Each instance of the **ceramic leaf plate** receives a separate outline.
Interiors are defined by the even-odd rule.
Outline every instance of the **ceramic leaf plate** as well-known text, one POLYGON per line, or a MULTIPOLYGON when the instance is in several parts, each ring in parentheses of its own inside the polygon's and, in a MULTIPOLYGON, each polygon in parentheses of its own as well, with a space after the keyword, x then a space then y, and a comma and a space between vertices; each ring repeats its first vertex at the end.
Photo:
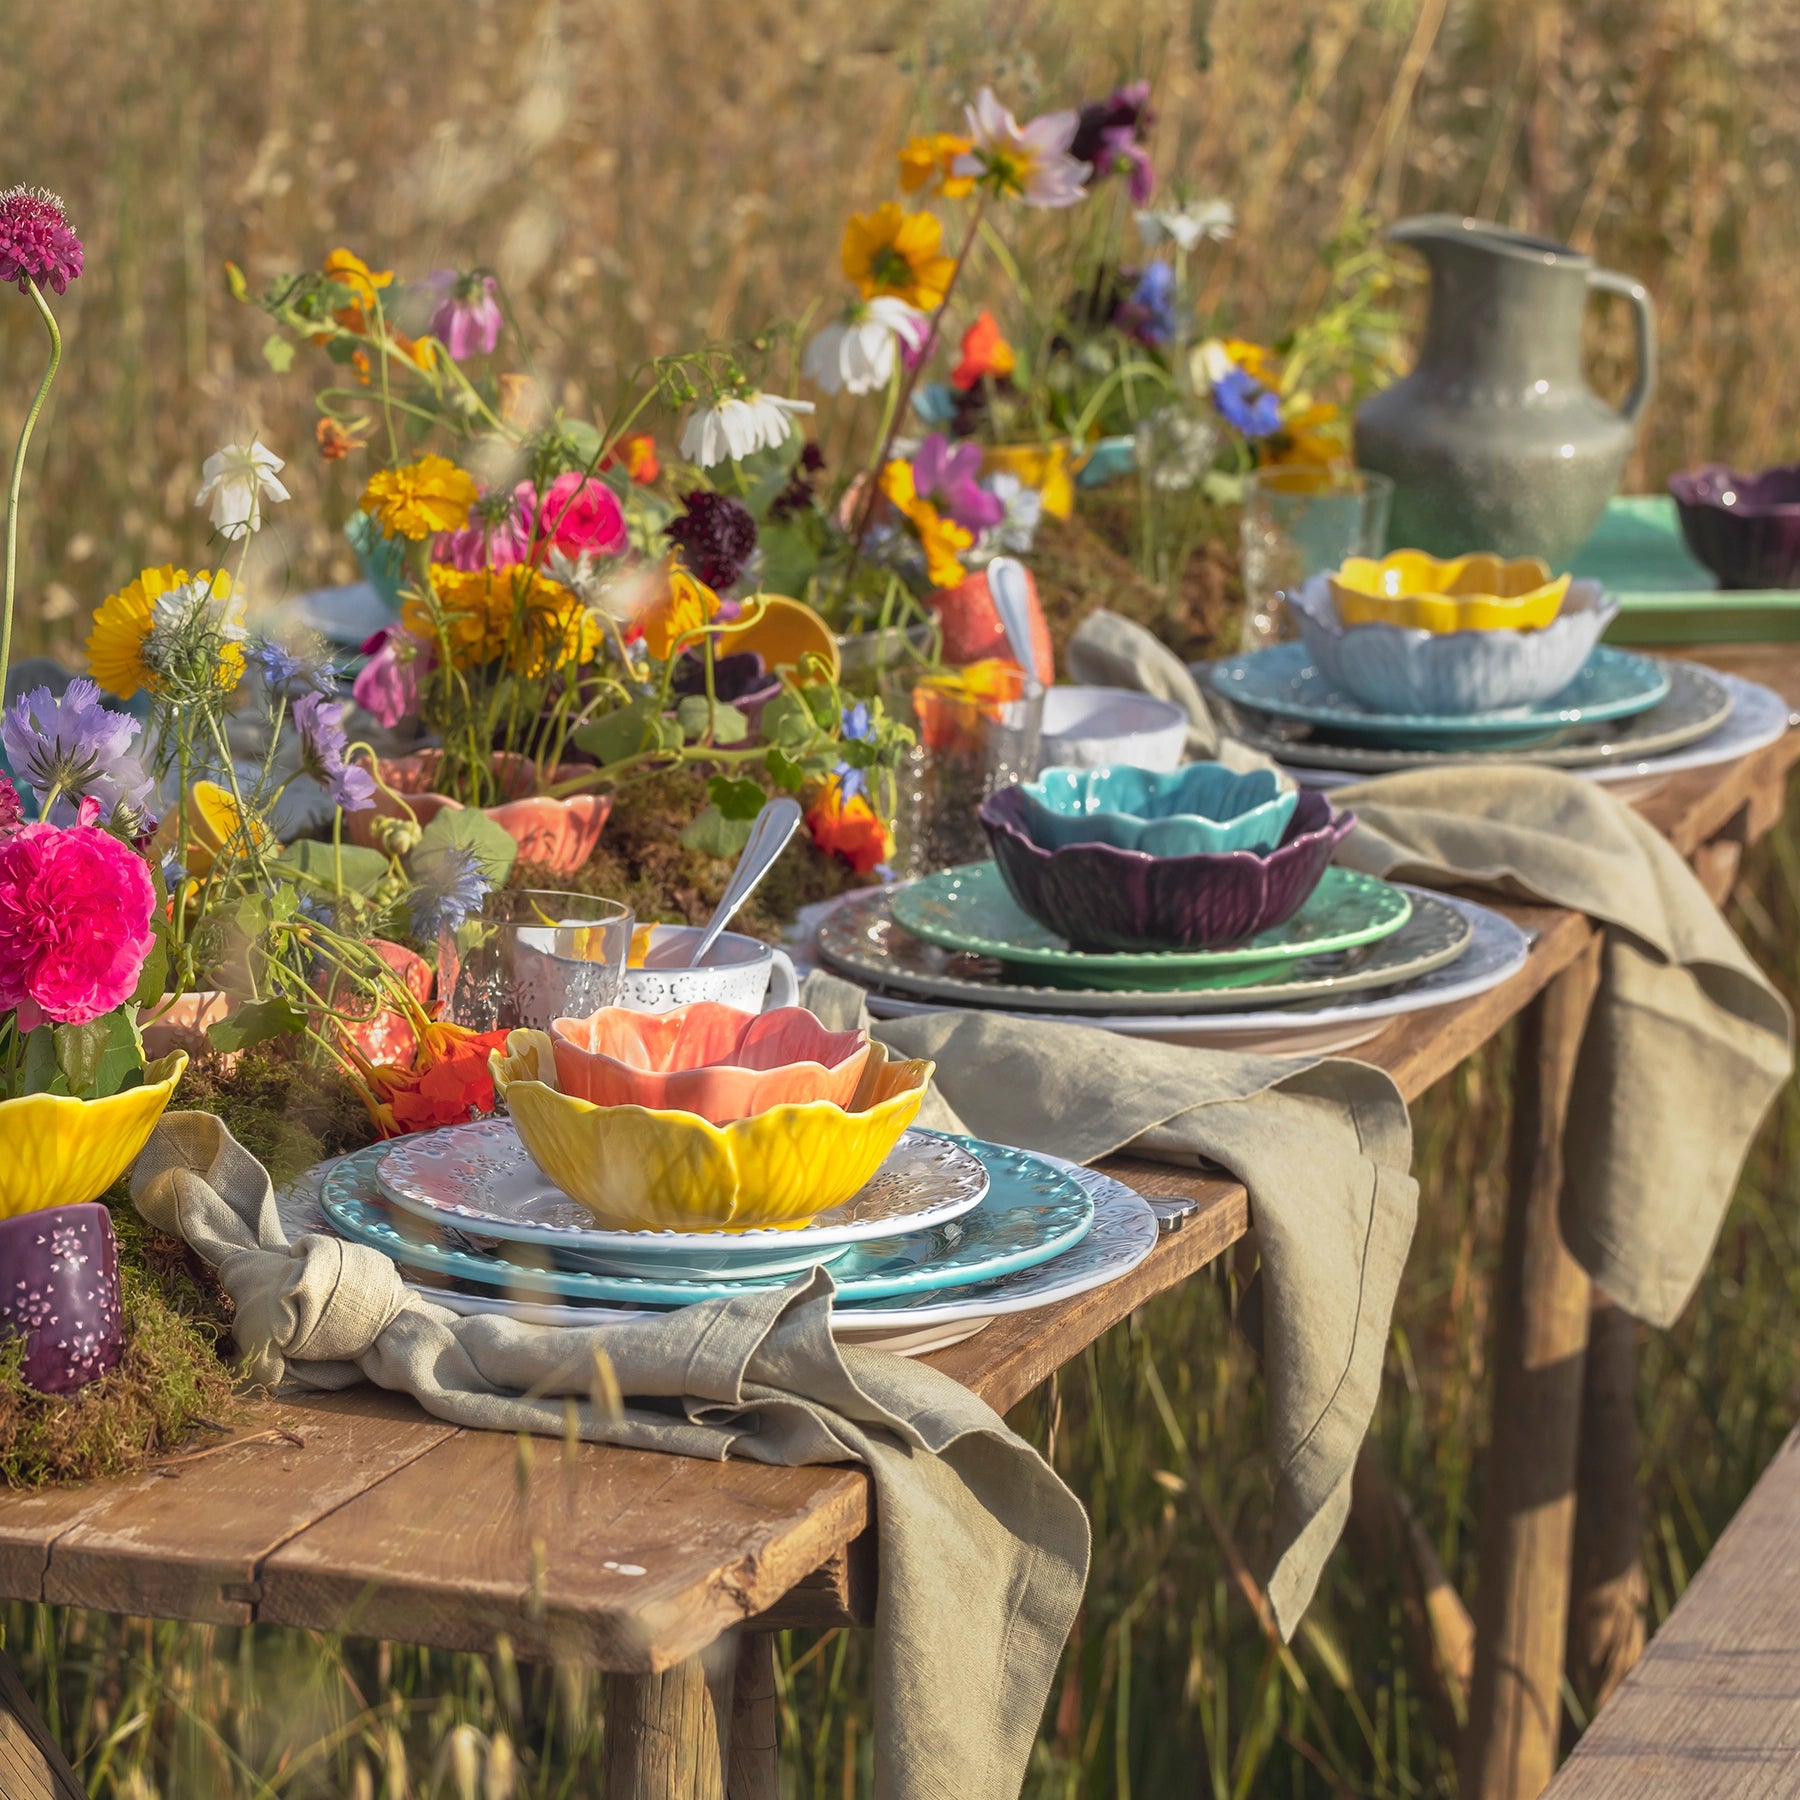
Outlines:
MULTIPOLYGON (((1014 1016, 1087 1026, 1189 1046, 1268 1055, 1314 1055, 1344 1051, 1372 1037, 1395 1017, 1476 997, 1516 974, 1529 955, 1530 940, 1512 921, 1492 909, 1460 898, 1436 897, 1468 918, 1472 931, 1468 947, 1451 962, 1400 983, 1363 992, 1306 1001, 1287 1007, 1238 1012, 1190 1014, 1052 1013, 1010 1005, 995 992, 961 1004, 1014 1016)), ((943 1010, 943 1000, 924 1000, 889 988, 870 992, 868 1010, 877 1018, 902 1017, 943 1010)))
POLYGON ((1360 776, 1452 764, 1526 763, 1588 773, 1610 765, 1630 764, 1670 753, 1720 730, 1731 718, 1735 697, 1725 678, 1691 663, 1672 661, 1665 664, 1672 682, 1667 699, 1632 719, 1588 727, 1546 743, 1524 744, 1509 748, 1467 748, 1456 750, 1381 747, 1316 738, 1250 712, 1237 712, 1233 719, 1233 736, 1293 769, 1318 769, 1360 776))
MULTIPOLYGON (((1141 1195, 1116 1179, 1048 1155, 1030 1159, 1066 1176, 1093 1202, 1092 1224, 1084 1237, 1051 1259, 991 1280, 860 1303, 849 1301, 834 1305, 833 1332, 868 1344, 866 1333, 923 1331, 963 1323, 978 1328, 996 1316, 1032 1310, 1074 1298, 1128 1274, 1155 1249, 1159 1229, 1155 1212, 1141 1195)), ((547 1306, 569 1309, 570 1317, 546 1317, 540 1322, 581 1323, 591 1304, 605 1309, 589 1322, 603 1322, 641 1316, 641 1311, 560 1295, 541 1298, 495 1284, 491 1272, 483 1270, 467 1291, 489 1296, 481 1311, 514 1311, 524 1318, 547 1306)), ((379 1197, 365 1151, 334 1165, 326 1193, 347 1194, 367 1211, 379 1213, 379 1197), (342 1184, 331 1180, 361 1159, 361 1172, 342 1184)), ((387 1240, 378 1245, 410 1269, 413 1245, 387 1240)), ((440 1280, 438 1272, 414 1273, 413 1280, 440 1280)), ((963 1140, 985 1157, 992 1147, 963 1140)))
POLYGON ((850 1199, 798 1226, 684 1232, 602 1229, 591 1212, 557 1187, 533 1162, 510 1119, 492 1118, 421 1133, 388 1148, 376 1167, 381 1190, 396 1207, 423 1219, 491 1240, 553 1246, 558 1262, 606 1273, 659 1275, 676 1279, 730 1278, 787 1272, 829 1259, 856 1242, 945 1224, 978 1205, 988 1188, 989 1175, 981 1159, 952 1138, 921 1131, 905 1132, 874 1178, 850 1199))
POLYGON ((1205 679, 1215 693, 1235 706, 1323 730, 1392 745, 1427 748, 1459 745, 1492 746, 1544 737, 1575 727, 1639 714, 1660 703, 1670 693, 1672 676, 1660 660, 1604 645, 1595 648, 1575 680, 1561 692, 1534 706, 1463 715, 1432 715, 1380 712, 1338 689, 1315 667, 1304 644, 1285 642, 1205 665, 1205 679))
POLYGON ((1172 1015, 1268 1008, 1394 984, 1451 962, 1465 950, 1474 930, 1467 916, 1443 899, 1418 888, 1404 890, 1411 903, 1410 917, 1389 937, 1353 950, 1308 958, 1277 978, 1227 987, 1110 989, 1031 984, 1008 978, 1007 965, 997 959, 953 952, 914 936, 896 923, 891 906, 894 888, 853 893, 824 917, 818 929, 818 954, 835 968, 866 986, 956 1002, 1032 1012, 1172 1015))
POLYGON ((1331 866, 1295 917, 1243 944, 1214 949, 1155 952, 1082 952, 1030 916, 1015 902, 994 862, 960 865, 891 890, 894 921, 914 936, 947 949, 1037 971, 1051 984, 1095 988, 1216 988, 1271 978, 1308 958, 1359 948, 1400 931, 1412 912, 1412 902, 1402 890, 1384 880, 1331 866))
MULTIPOLYGON (((941 1140, 966 1149, 987 1168, 990 1188, 978 1207, 946 1224, 852 1244, 830 1259, 833 1278, 845 1300, 867 1301, 982 1281, 1046 1260, 1077 1244, 1092 1225, 1093 1202, 1065 1173, 1023 1152, 965 1140, 941 1140)), ((377 1176, 383 1145, 344 1158, 326 1177, 320 1198, 325 1213, 341 1231, 409 1265, 535 1299, 571 1297, 605 1303, 680 1305, 783 1284, 795 1271, 736 1279, 610 1274, 563 1266, 543 1245, 500 1243, 490 1250, 463 1230, 418 1219, 387 1204, 377 1176)))

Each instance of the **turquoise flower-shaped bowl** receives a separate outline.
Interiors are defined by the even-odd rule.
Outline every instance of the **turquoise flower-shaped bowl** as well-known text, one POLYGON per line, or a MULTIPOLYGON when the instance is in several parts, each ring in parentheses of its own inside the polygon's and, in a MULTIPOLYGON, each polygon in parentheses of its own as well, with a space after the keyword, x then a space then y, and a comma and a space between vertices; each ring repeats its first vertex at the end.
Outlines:
POLYGON ((1164 773, 1124 765, 1094 769, 1052 768, 1020 788, 1026 831, 1046 851, 1098 842, 1159 857, 1270 851, 1282 840, 1298 800, 1271 769, 1238 773, 1214 762, 1199 762, 1164 773))

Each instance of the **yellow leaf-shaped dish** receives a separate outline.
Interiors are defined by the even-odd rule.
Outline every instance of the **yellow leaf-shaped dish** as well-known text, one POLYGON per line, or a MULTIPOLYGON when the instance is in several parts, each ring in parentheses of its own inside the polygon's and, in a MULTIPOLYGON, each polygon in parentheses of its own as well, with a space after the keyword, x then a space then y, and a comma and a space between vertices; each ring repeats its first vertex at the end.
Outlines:
POLYGON ((881 1045, 874 1044, 849 1109, 824 1101, 780 1105, 720 1128, 692 1113, 593 1104, 558 1091, 553 1042, 542 1031, 516 1030, 490 1058, 495 1084, 531 1157, 552 1181, 609 1225, 630 1229, 673 1230, 798 1224, 850 1197, 872 1177, 919 1110, 934 1064, 921 1060, 889 1063, 881 1045))
POLYGON ((188 1061, 186 1051, 178 1050, 146 1066, 144 1085, 95 1101, 41 1093, 0 1101, 0 1219, 48 1208, 86 1203, 98 1199, 135 1161, 168 1105, 188 1061))
POLYGON ((1552 579, 1547 564, 1537 557, 1507 560, 1485 552, 1444 561, 1418 550, 1399 550, 1380 560, 1350 557, 1328 580, 1340 622, 1345 626, 1380 624, 1445 633, 1467 630, 1543 629, 1556 619, 1571 580, 1567 574, 1552 579))

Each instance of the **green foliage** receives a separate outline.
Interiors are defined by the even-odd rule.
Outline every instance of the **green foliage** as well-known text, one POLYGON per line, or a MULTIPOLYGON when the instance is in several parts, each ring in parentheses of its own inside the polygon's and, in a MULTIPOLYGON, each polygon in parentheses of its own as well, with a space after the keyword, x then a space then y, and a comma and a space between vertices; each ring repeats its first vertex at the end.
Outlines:
POLYGON ((389 859, 377 850, 349 844, 338 845, 304 838, 287 846, 270 864, 273 870, 310 893, 332 896, 345 892, 366 896, 372 894, 390 872, 389 859))
POLYGON ((471 852, 492 886, 503 887, 519 855, 517 841, 502 827, 476 808, 443 808, 425 826, 411 859, 414 872, 423 872, 450 850, 460 848, 471 852))
POLYGON ((306 1028, 306 1015, 283 995, 237 1006, 226 1016, 211 1023, 207 1028, 207 1036, 214 1050, 224 1053, 239 1051, 278 1037, 298 1034, 306 1028))

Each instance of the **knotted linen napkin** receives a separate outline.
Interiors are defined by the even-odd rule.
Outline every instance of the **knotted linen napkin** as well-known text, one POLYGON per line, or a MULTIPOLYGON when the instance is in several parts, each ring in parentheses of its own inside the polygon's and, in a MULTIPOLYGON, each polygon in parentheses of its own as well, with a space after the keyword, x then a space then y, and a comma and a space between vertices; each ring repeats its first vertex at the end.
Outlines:
MULTIPOLYGON (((1508 898, 1545 902, 1582 912, 1606 927, 1600 985, 1577 1058, 1560 1221, 1567 1247, 1599 1287, 1633 1315, 1664 1327, 1678 1317, 1704 1270, 1752 1139, 1793 1068, 1793 1025, 1787 1006, 1750 958, 1683 858, 1636 811, 1593 781, 1536 765, 1439 766, 1334 789, 1333 801, 1356 811, 1361 825, 1338 850, 1338 862, 1371 873, 1428 883, 1484 886, 1508 898)), ((1111 680, 1162 694, 1186 682, 1185 706, 1206 711, 1206 700, 1178 659, 1143 628, 1110 614, 1095 614, 1077 632, 1068 661, 1075 668, 1088 638, 1105 652, 1111 680)))
MULTIPOLYGON (((1268 1594, 1284 1635, 1294 1630, 1347 1517, 1353 1468, 1378 1395, 1390 1317, 1416 1218, 1417 1185, 1409 1173, 1412 1131, 1402 1097, 1386 1073, 1344 1058, 1284 1059, 1191 1049, 1071 1025, 964 1010, 947 1010, 874 1024, 873 1033, 901 1056, 934 1058, 938 1069, 919 1122, 1088 1163, 1120 1149, 1193 1168, 1203 1161, 1221 1165, 1248 1188, 1256 1220, 1264 1291, 1262 1342, 1275 1487, 1268 1594)), ((800 1000, 834 1029, 868 1023, 861 988, 816 971, 804 983, 800 1000)))
POLYGON ((1036 1452, 961 1385, 918 1361, 835 1343, 828 1325, 833 1283, 824 1267, 786 1287, 592 1328, 539 1326, 493 1316, 460 1317, 411 1293, 380 1251, 319 1233, 287 1241, 266 1170, 213 1115, 167 1114, 133 1171, 131 1197, 146 1220, 189 1243, 214 1269, 236 1305, 235 1330, 251 1379, 338 1390, 363 1380, 414 1395, 429 1412, 463 1426, 564 1436, 570 1403, 583 1439, 718 1461, 729 1454, 780 1465, 861 1462, 874 1480, 879 1566, 875 1652, 875 1791, 886 1800, 1016 1800, 1056 1666, 1085 1584, 1090 1539, 1083 1509, 1036 1452), (607 1415, 590 1401, 597 1351, 606 1353, 627 1406, 607 1415))

